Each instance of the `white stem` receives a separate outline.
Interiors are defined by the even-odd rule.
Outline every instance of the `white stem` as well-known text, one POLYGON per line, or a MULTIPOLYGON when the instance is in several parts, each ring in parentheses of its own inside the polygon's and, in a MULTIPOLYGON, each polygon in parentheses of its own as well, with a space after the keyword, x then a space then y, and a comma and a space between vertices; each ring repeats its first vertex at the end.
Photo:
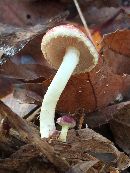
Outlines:
POLYGON ((65 126, 62 126, 62 128, 59 138, 60 141, 65 142, 66 142, 67 135, 69 127, 67 125, 63 125, 65 126))
POLYGON ((50 135, 55 129, 55 124, 54 120, 55 114, 55 109, 60 96, 66 85, 74 70, 79 61, 79 57, 80 53, 79 52, 76 48, 72 47, 69 47, 66 51, 65 55, 61 64, 59 68, 48 89, 44 97, 41 109, 40 116, 40 128, 41 138, 48 138, 50 135))

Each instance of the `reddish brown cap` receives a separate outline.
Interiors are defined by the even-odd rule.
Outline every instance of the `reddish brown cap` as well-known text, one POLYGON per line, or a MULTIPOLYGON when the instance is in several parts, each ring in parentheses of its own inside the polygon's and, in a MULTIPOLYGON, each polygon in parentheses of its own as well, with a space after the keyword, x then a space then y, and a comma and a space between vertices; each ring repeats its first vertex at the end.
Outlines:
POLYGON ((59 25, 61 26, 57 26, 47 32, 43 37, 41 45, 41 49, 44 55, 44 56, 51 66, 55 68, 56 69, 58 69, 60 65, 61 64, 67 48, 71 46, 77 48, 80 52, 80 59, 78 64, 74 72, 75 73, 88 72, 92 70, 94 68, 98 61, 98 53, 94 45, 93 44, 87 37, 84 33, 74 26, 72 25, 59 25))
POLYGON ((69 127, 70 128, 71 128, 75 127, 76 123, 76 122, 72 117, 68 116, 64 115, 66 116, 63 116, 57 119, 57 123, 61 126, 64 126, 65 125, 69 127))

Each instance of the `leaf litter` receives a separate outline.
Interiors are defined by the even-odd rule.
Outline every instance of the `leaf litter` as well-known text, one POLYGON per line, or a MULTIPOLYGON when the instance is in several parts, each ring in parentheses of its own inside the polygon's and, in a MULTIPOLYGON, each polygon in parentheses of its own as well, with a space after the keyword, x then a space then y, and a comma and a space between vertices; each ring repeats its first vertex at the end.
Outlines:
POLYGON ((62 13, 64 14, 60 14, 60 15, 53 18, 48 22, 43 24, 39 24, 33 27, 21 28, 19 28, 11 26, 6 25, 1 23, 0 26, 0 33, 1 31, 0 40, 0 51, 2 51, 4 55, 2 57, 0 63, 1 65, 5 61, 7 57, 11 57, 15 55, 17 53, 22 49, 24 48, 24 47, 27 43, 38 35, 45 33, 46 30, 53 27, 54 26, 59 23, 64 21, 67 16, 68 16, 69 12, 67 11, 65 12, 62 13))
MULTIPOLYGON (((83 125, 83 129, 77 130, 74 129, 69 131, 67 138, 67 143, 58 142, 56 139, 48 139, 48 141, 40 138, 38 126, 39 124, 37 110, 35 114, 31 113, 23 119, 15 113, 6 105, 1 101, 0 104, 0 113, 1 121, 0 128, 6 130, 7 126, 3 126, 2 122, 6 119, 9 121, 11 128, 6 136, 1 129, 0 134, 0 152, 2 157, 0 157, 0 167, 3 172, 25 172, 30 171, 32 167, 37 172, 46 172, 53 173, 57 172, 78 173, 115 172, 122 171, 128 168, 130 164, 129 153, 129 96, 130 90, 129 81, 130 79, 128 66, 129 62, 129 49, 128 45, 129 39, 129 29, 124 29, 108 34, 103 38, 102 47, 99 51, 100 55, 99 63, 92 72, 73 76, 70 80, 59 101, 56 110, 56 116, 58 117, 65 113, 72 113, 83 125), (101 129, 99 128, 103 125, 109 124, 117 147, 115 147, 114 143, 93 130, 95 127, 101 129), (80 121, 81 115, 83 112, 83 121, 80 121), (37 122, 34 124, 30 123, 30 121, 37 122), (88 127, 84 128, 87 123, 88 127)), ((30 42, 36 39, 39 35, 43 35, 48 29, 60 23, 65 22, 68 11, 53 18, 48 22, 31 27, 21 28, 0 24, 0 29, 1 33, 0 40, 0 49, 2 54, 0 72, 0 96, 1 100, 12 93, 14 98, 19 100, 24 103, 35 104, 37 109, 41 105, 42 99, 56 71, 52 69, 45 63, 24 64, 16 63, 14 57, 26 49, 26 46, 30 46, 30 42)), ((95 32, 99 34, 99 30, 95 32)))

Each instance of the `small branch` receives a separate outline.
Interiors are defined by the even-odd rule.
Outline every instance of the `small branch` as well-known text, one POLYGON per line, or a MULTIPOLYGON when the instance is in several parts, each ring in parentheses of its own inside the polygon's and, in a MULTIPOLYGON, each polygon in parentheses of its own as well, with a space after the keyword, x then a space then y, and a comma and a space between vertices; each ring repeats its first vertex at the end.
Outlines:
POLYGON ((36 129, 30 125, 23 119, 16 114, 7 106, 2 102, 0 102, 0 109, 1 107, 0 114, 4 115, 2 116, 7 116, 9 120, 12 125, 19 133, 22 138, 26 141, 36 146, 44 156, 46 156, 48 160, 62 172, 62 171, 64 172, 69 169, 69 164, 64 160, 55 154, 53 147, 50 146, 45 140, 40 138, 39 134, 37 134, 36 129))
POLYGON ((28 118, 26 119, 28 122, 32 122, 36 117, 39 113, 40 114, 41 107, 37 108, 34 112, 30 114, 28 118))
POLYGON ((88 26, 86 22, 85 17, 84 17, 78 2, 78 0, 73 0, 78 12, 84 27, 89 38, 92 42, 94 45, 93 39, 89 30, 88 26))

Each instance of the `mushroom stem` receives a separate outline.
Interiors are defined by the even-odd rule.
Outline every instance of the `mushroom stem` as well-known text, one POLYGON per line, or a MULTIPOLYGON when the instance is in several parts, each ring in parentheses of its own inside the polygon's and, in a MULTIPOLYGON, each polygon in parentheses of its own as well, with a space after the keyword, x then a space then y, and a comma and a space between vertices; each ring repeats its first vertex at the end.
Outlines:
POLYGON ((58 70, 49 87, 44 97, 41 109, 40 116, 40 128, 41 138, 48 138, 55 129, 55 124, 54 120, 55 114, 55 109, 60 96, 66 85, 73 72, 77 65, 79 61, 80 52, 75 48, 73 47, 68 47, 66 51, 65 55, 61 64, 58 70))
POLYGON ((69 127, 67 125, 63 125, 62 128, 59 138, 60 141, 65 142, 66 142, 67 135, 69 127))

